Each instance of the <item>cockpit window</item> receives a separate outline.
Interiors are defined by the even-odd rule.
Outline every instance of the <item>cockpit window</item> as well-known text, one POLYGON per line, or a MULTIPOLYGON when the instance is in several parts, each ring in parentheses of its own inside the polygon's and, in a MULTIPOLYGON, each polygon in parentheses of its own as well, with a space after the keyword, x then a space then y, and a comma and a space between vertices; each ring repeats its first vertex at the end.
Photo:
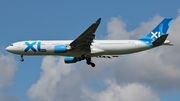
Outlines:
POLYGON ((13 46, 13 44, 9 45, 12 46, 13 46))

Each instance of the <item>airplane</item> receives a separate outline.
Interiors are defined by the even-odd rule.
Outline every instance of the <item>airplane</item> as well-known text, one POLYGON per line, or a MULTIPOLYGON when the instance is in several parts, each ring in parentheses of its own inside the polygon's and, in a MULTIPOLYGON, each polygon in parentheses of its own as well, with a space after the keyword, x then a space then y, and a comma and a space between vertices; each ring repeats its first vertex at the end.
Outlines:
POLYGON ((101 21, 101 18, 100 18, 88 28, 78 37, 74 40, 41 40, 25 41, 21 41, 13 43, 10 46, 6 47, 6 50, 11 53, 20 55, 20 59, 23 63, 24 60, 23 55, 28 56, 51 55, 64 56, 64 62, 67 63, 74 63, 78 62, 82 60, 86 60, 87 65, 92 65, 90 66, 95 67, 95 63, 93 62, 91 58, 93 57, 104 58, 109 58, 118 57, 124 55, 138 52, 154 48, 159 46, 166 45, 172 45, 169 40, 166 40, 167 36, 168 36, 167 31, 172 21, 172 18, 165 18, 149 33, 144 37, 141 38, 137 40, 95 40, 95 33, 101 21))

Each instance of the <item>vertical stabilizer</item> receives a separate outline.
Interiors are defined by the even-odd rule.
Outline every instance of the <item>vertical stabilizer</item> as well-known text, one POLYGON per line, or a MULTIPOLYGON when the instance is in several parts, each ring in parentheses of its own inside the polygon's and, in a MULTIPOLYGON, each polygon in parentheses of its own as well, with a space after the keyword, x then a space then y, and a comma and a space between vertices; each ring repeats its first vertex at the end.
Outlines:
POLYGON ((164 38, 163 36, 165 35, 166 36, 167 31, 172 21, 172 18, 166 18, 156 26, 148 35, 140 39, 140 40, 151 43, 152 42, 153 42, 158 39, 162 36, 164 38))

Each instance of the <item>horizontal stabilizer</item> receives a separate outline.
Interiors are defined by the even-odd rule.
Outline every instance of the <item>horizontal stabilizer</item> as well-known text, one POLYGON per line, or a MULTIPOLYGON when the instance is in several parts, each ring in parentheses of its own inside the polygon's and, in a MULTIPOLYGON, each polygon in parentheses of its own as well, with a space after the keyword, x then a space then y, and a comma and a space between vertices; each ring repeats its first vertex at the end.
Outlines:
POLYGON ((167 46, 174 46, 174 44, 164 44, 167 46))
POLYGON ((152 42, 153 45, 155 46, 162 45, 165 41, 168 35, 169 34, 166 34, 159 37, 159 38, 152 42))

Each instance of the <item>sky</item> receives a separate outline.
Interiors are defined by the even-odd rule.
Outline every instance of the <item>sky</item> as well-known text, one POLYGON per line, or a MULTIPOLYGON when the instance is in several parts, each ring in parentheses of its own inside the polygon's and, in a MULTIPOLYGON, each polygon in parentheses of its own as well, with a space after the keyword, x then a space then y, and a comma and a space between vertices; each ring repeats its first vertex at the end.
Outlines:
POLYGON ((180 55, 179 57, 180 47, 179 35, 180 29, 180 1, 178 0, 119 0, 100 0, 96 1, 85 0, 72 1, 66 0, 55 0, 51 1, 45 0, 0 0, 0 100, 3 101, 80 101, 171 101, 180 101, 180 55), (112 59, 108 59, 92 58, 96 65, 95 69, 89 66, 83 61, 73 64, 64 64, 64 57, 58 56, 24 56, 25 61, 20 63, 20 56, 9 53, 4 49, 13 42, 25 40, 72 40, 76 38, 94 22, 99 18, 103 18, 96 32, 96 39, 137 39, 143 37, 153 29, 162 19, 168 17, 173 18, 172 24, 168 31, 169 35, 168 38, 175 46, 164 46, 146 51, 112 59))

